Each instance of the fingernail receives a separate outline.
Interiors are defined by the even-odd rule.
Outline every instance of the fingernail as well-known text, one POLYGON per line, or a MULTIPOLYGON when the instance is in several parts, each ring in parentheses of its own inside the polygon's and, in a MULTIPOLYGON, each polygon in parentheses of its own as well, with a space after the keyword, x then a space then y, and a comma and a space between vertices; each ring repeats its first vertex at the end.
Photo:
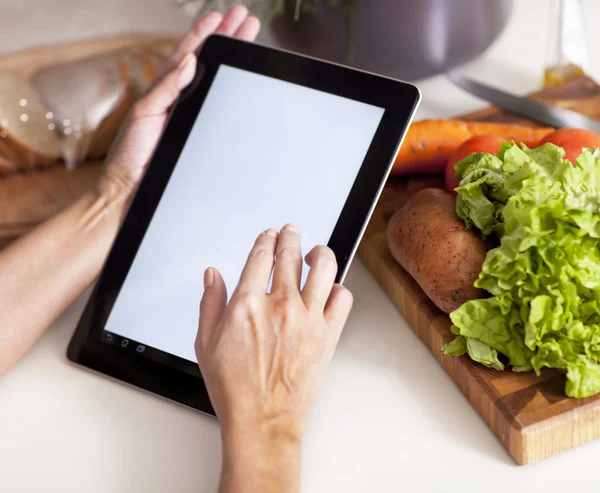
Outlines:
POLYGON ((214 282, 214 273, 212 268, 209 268, 205 271, 204 276, 204 287, 205 289, 210 288, 213 286, 214 282))
POLYGON ((296 233, 299 233, 299 231, 297 227, 294 225, 289 223, 285 225, 283 229, 289 231, 296 233))
POLYGON ((178 70, 180 71, 184 71, 187 66, 189 65, 192 60, 194 56, 191 52, 187 52, 181 60, 178 65, 178 70))
POLYGON ((266 230, 265 229, 264 234, 265 234, 272 237, 277 237, 277 230, 273 228, 270 228, 266 230))

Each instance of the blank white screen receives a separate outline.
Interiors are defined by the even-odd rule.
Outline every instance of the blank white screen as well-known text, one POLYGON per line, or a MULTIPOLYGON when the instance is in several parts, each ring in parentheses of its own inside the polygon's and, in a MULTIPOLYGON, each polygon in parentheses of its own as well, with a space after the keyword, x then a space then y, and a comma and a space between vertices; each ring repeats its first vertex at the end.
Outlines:
POLYGON ((208 266, 216 267, 222 274, 231 296, 250 249, 258 234, 269 227, 280 228, 288 222, 296 224, 301 231, 303 253, 318 244, 327 244, 384 112, 380 108, 228 66, 222 65, 219 69, 105 326, 105 330, 195 362, 194 345, 198 319, 198 308, 203 289, 203 272, 208 266))

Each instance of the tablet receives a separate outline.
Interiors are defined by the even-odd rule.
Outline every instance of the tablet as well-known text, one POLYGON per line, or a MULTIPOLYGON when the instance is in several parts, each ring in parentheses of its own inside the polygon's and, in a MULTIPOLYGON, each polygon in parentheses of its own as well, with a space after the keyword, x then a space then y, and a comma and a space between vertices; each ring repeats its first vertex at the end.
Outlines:
POLYGON ((412 84, 217 35, 208 38, 198 53, 198 74, 173 107, 167 124, 70 343, 67 357, 77 364, 214 415, 197 363, 194 348, 204 271, 210 265, 220 270, 231 295, 256 236, 267 228, 293 223, 300 228, 304 254, 317 244, 328 244, 338 260, 337 282, 342 282, 419 100, 419 92, 412 84))

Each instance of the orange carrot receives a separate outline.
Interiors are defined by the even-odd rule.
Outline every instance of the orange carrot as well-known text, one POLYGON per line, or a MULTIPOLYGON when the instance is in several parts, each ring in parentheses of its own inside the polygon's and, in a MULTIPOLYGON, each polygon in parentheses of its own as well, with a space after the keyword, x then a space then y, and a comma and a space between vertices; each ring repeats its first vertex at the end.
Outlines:
POLYGON ((412 174, 443 174, 448 157, 453 152, 465 141, 477 135, 494 135, 508 141, 512 140, 518 143, 523 143, 529 147, 535 147, 542 138, 554 129, 543 127, 536 128, 512 124, 488 122, 469 122, 458 120, 423 120, 412 124, 396 158, 391 174, 397 176, 412 174))

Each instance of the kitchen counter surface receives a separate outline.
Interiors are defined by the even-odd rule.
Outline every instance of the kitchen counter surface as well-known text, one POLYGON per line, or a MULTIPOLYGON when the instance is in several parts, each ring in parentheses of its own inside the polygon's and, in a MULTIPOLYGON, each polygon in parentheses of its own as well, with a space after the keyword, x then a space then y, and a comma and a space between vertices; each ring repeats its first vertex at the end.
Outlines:
MULTIPOLYGON (((308 426, 303 454, 304 492, 446 492, 450 491, 499 493, 516 489, 549 493, 570 490, 594 491, 599 488, 595 469, 600 458, 600 440, 531 466, 518 468, 424 345, 416 337, 358 258, 350 270, 347 285, 355 295, 355 305, 308 426)), ((71 365, 64 356, 67 345, 89 293, 78 301, 53 325, 23 360, 0 380, 0 491, 8 493, 33 492, 124 493, 215 492, 219 474, 220 450, 218 423, 209 417, 71 365)), ((169 0, 107 0, 84 6, 82 0, 56 0, 50 10, 42 0, 5 0, 0 18, 0 52, 41 43, 132 29, 184 31, 190 20, 172 9, 169 0)), ((499 40, 482 58, 463 67, 467 73, 521 94, 539 88, 547 46, 547 0, 518 1, 510 24, 499 40)), ((453 116, 479 108, 484 104, 456 89, 441 76, 420 82, 424 100, 417 118, 453 116)), ((588 35, 600 21, 600 3, 585 1, 588 35)), ((600 52, 591 49, 591 74, 600 80, 600 52)))

